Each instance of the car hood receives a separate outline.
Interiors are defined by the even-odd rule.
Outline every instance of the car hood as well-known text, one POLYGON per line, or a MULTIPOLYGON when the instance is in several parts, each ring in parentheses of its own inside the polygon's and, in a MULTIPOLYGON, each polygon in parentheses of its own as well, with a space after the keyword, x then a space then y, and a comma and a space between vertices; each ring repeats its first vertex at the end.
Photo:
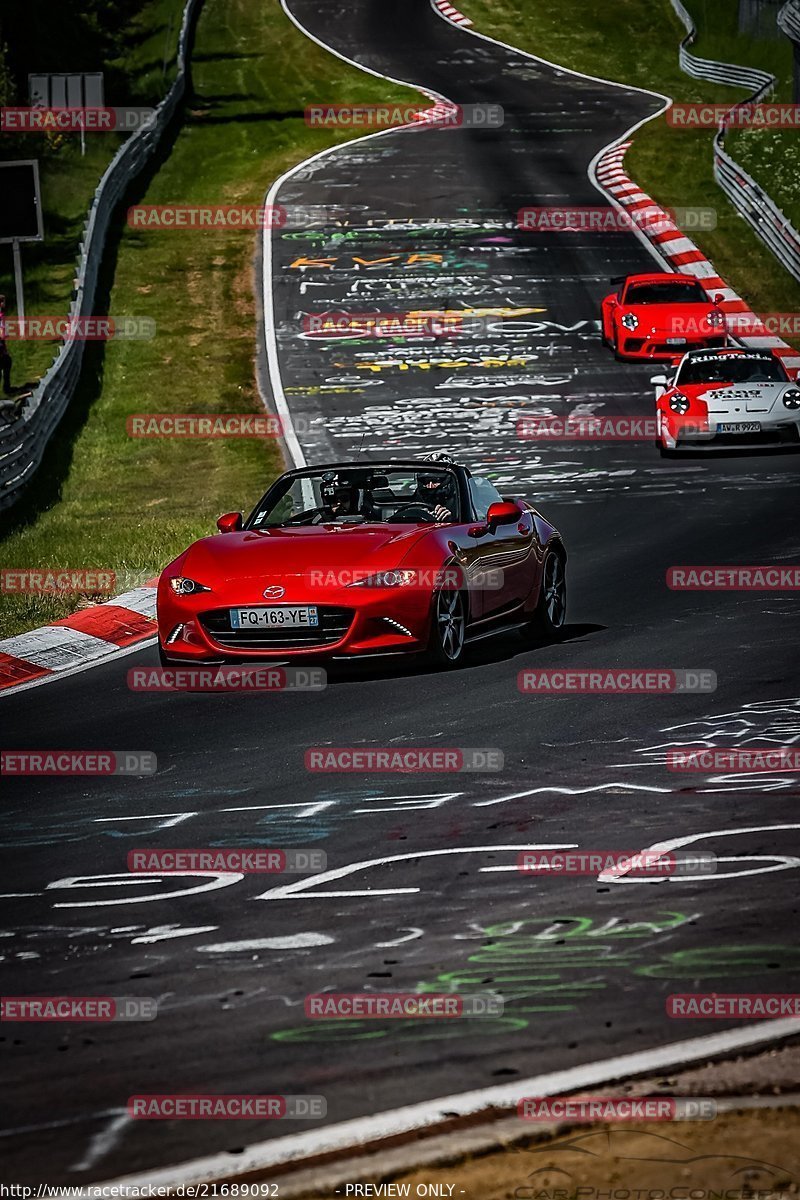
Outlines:
POLYGON ((785 408, 782 402, 784 392, 794 389, 794 385, 782 382, 763 382, 765 383, 728 384, 700 384, 677 388, 691 399, 696 399, 706 404, 710 413, 729 413, 734 412, 767 413, 778 410, 789 418, 792 414, 791 410, 785 408))
POLYGON ((335 568, 378 570, 397 566, 416 543, 431 531, 431 527, 371 525, 318 526, 313 528, 253 530, 214 535, 195 542, 188 550, 181 564, 181 572, 202 582, 217 580, 276 578, 335 568))

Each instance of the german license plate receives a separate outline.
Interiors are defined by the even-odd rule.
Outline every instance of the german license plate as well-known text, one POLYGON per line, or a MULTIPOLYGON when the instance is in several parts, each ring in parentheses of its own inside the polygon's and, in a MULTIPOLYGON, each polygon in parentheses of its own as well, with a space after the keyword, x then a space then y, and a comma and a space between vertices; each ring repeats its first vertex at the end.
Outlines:
POLYGON ((760 432, 761 428, 760 422, 723 422, 717 424, 717 432, 722 433, 743 434, 760 432))
POLYGON ((316 606, 301 606, 297 607, 282 606, 278 607, 244 608, 233 608, 229 610, 231 629, 265 628, 317 628, 319 624, 318 610, 316 606))

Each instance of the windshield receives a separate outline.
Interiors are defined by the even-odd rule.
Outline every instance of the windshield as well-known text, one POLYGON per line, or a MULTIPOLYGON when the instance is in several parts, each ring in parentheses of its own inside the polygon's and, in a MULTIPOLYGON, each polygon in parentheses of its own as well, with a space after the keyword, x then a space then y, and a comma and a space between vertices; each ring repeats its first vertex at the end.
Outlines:
POLYGON ((681 369, 676 383, 685 385, 690 384, 715 383, 737 384, 769 382, 788 382, 788 377, 781 363, 771 355, 726 355, 685 361, 681 369))
POLYGON ((422 466, 418 469, 364 466, 312 471, 280 480, 265 496, 248 522, 247 528, 288 527, 330 524, 347 525, 374 523, 410 525, 441 522, 457 522, 461 519, 457 477, 452 470, 422 466))
POLYGON ((632 284, 628 287, 624 299, 625 305, 672 304, 701 303, 711 306, 712 302, 701 285, 697 282, 689 281, 684 282, 671 280, 672 281, 632 284))

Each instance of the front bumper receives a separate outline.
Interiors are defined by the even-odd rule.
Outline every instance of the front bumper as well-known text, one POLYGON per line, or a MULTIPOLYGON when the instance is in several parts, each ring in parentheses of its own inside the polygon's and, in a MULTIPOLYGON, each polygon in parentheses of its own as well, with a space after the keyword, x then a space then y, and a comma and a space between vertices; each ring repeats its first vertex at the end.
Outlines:
MULTIPOLYGON (((717 432, 717 423, 731 423, 734 419, 729 416, 710 416, 703 429, 698 421, 665 420, 662 414, 659 424, 660 432, 659 441, 666 450, 695 451, 725 449, 749 450, 800 447, 800 420, 772 421, 768 423, 759 420, 762 427, 759 431, 740 432, 717 432)), ((753 422, 758 421, 758 415, 753 415, 753 422)))
POLYGON ((322 658, 419 652, 427 648, 430 634, 431 595, 420 592, 398 595, 401 589, 341 589, 339 595, 322 601, 318 596, 297 598, 292 604, 316 606, 320 625, 315 628, 283 628, 233 629, 229 617, 230 607, 268 607, 262 599, 229 599, 223 604, 212 602, 210 593, 194 597, 177 597, 170 589, 159 586, 157 607, 159 638, 168 658, 188 662, 221 661, 285 660, 295 658, 322 658))
POLYGON ((632 332, 623 329, 618 329, 617 345, 619 356, 633 360, 664 360, 676 358, 691 350, 715 348, 720 348, 726 346, 726 336, 722 334, 711 334, 690 338, 668 341, 669 335, 667 331, 651 330, 646 332, 637 330, 632 332))

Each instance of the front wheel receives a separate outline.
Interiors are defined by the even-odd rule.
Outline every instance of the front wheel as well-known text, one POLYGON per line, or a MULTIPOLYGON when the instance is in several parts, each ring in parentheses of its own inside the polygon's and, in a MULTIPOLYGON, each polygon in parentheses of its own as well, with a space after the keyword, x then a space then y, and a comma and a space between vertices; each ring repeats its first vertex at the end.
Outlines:
POLYGON ((548 551, 543 565, 541 588, 534 617, 522 629, 523 637, 527 640, 557 640, 562 636, 566 614, 566 584, 565 565, 561 555, 553 551, 548 551))
POLYGON ((466 638, 467 609, 463 593, 459 590, 442 588, 435 594, 428 657, 433 665, 446 668, 452 668, 458 665, 463 657, 466 638))

